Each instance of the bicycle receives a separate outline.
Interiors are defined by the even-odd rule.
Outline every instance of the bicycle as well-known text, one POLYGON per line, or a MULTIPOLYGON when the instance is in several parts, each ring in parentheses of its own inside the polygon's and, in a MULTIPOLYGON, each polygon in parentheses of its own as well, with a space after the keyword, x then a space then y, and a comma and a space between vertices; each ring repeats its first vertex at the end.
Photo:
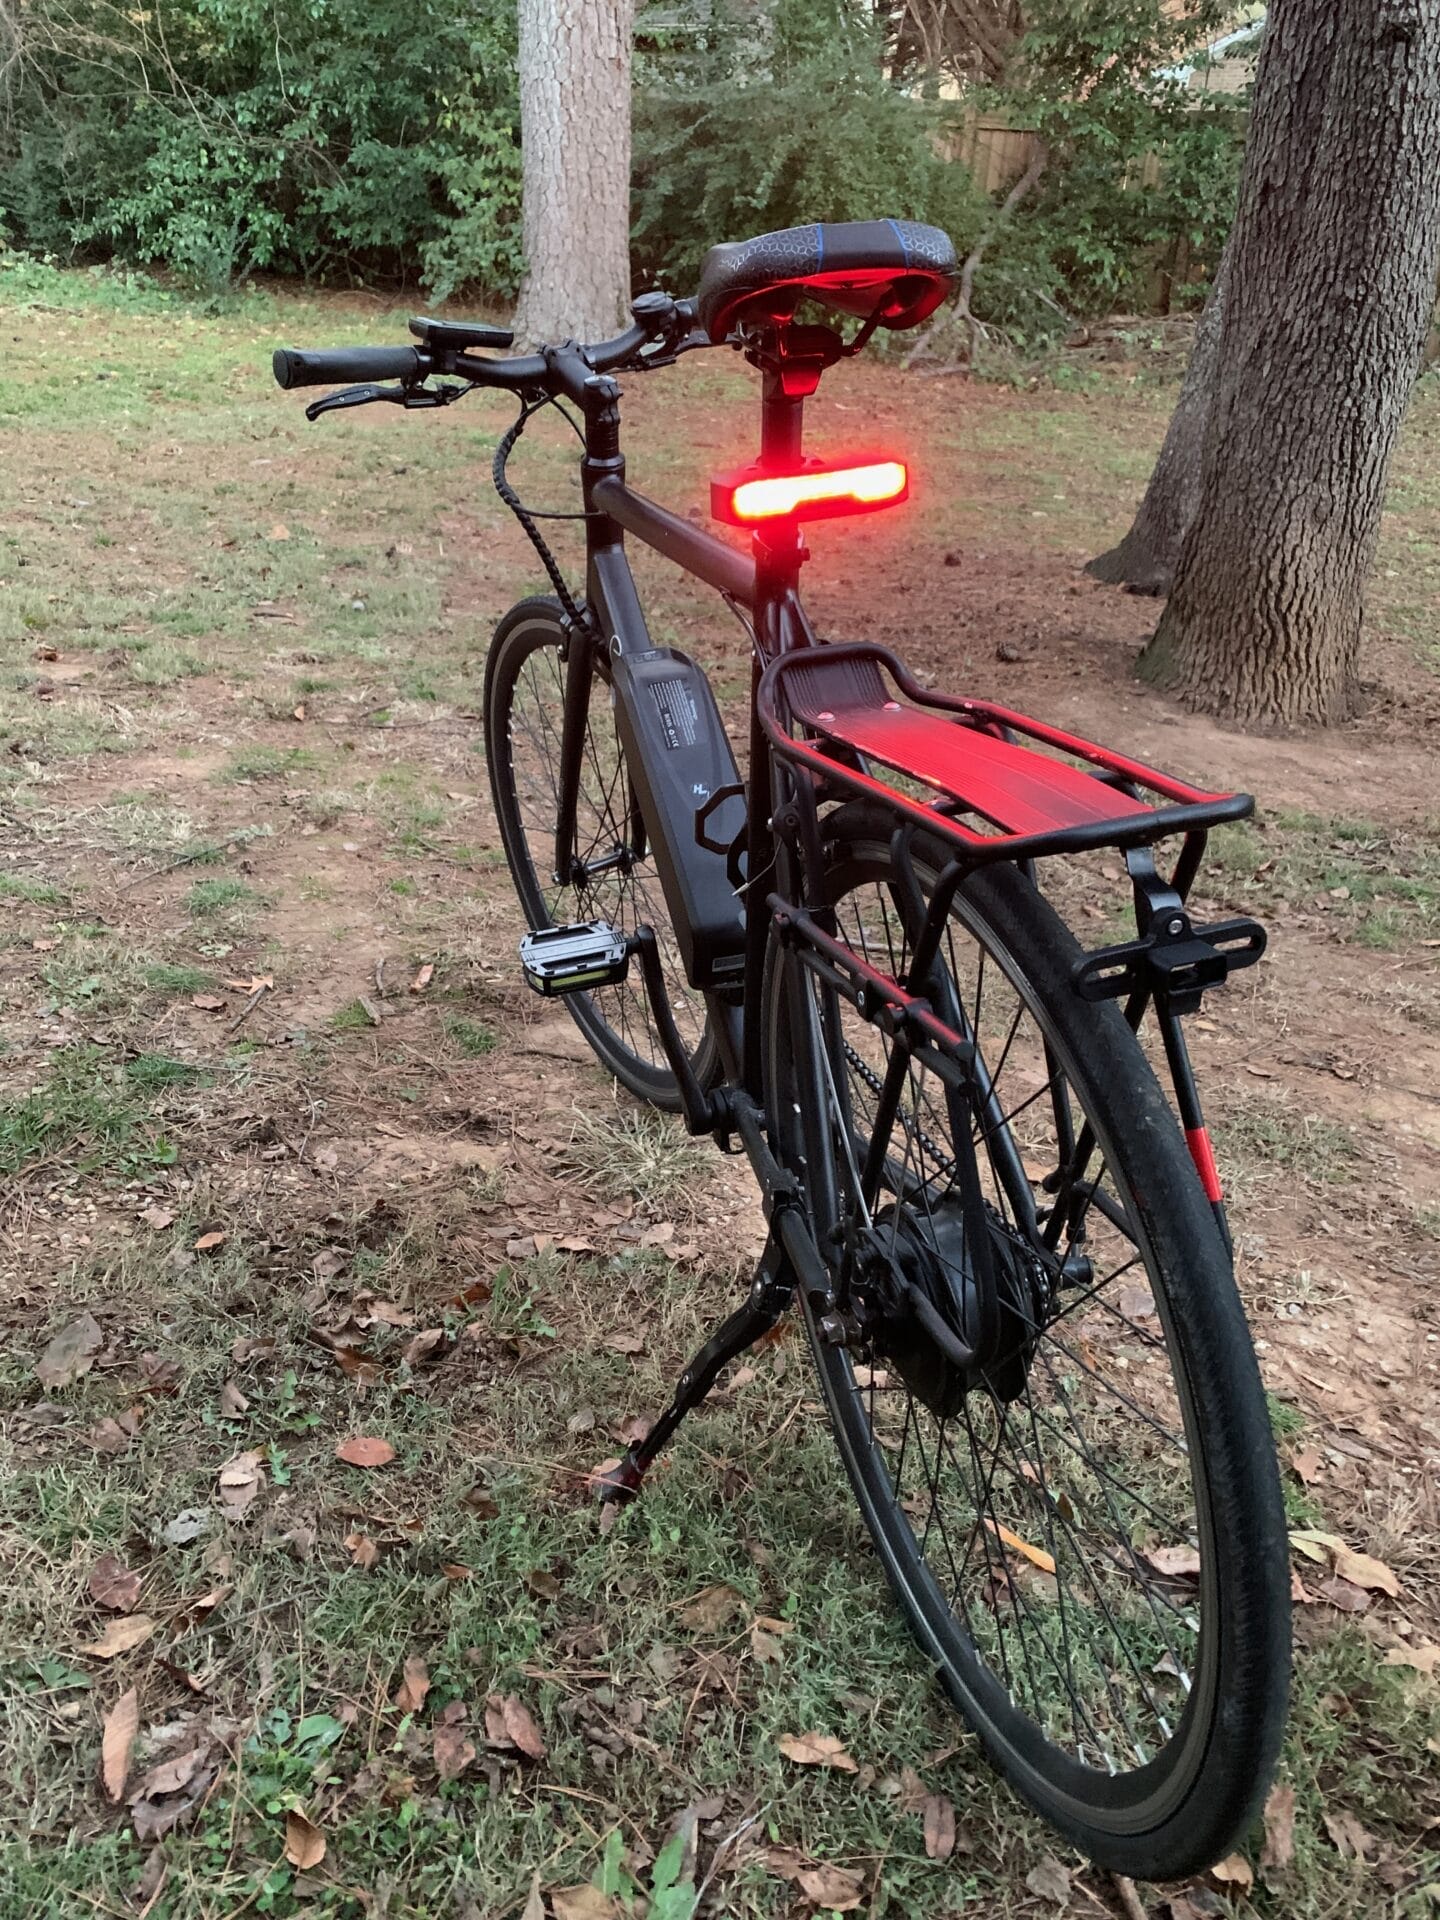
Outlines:
POLYGON ((711 249, 693 301, 646 292, 619 338, 504 359, 507 331, 417 318, 414 347, 275 355, 282 386, 364 380, 307 412, 379 401, 433 408, 485 387, 517 395, 521 411, 495 452, 494 483, 539 552, 555 591, 504 616, 486 661, 483 724, 496 817, 528 928, 520 959, 531 986, 564 999, 596 1054, 626 1088, 751 1161, 769 1232, 749 1295, 695 1355, 651 1433, 599 1477, 602 1498, 621 1503, 729 1364, 798 1301, 851 1490, 916 1640, 996 1765, 1045 1819, 1104 1868, 1158 1880, 1200 1870, 1229 1850, 1255 1812, 1280 1748, 1289 1674, 1289 1582, 1283 1509, 1265 1398, 1232 1270, 1225 1209, 1181 1023, 1266 944, 1253 920, 1198 926, 1186 904, 1212 828, 1252 813, 1249 796, 1207 792, 995 703, 928 691, 883 647, 819 641, 798 595, 808 521, 895 505, 909 489, 903 462, 805 459, 800 436, 805 397, 879 329, 916 326, 953 288, 954 252, 937 229, 886 221, 802 228, 711 249), (751 533, 749 556, 635 492, 626 484, 616 372, 655 372, 693 350, 729 344, 762 373, 760 454, 753 466, 712 483, 712 512, 751 533), (750 630, 753 658, 747 778, 742 776, 706 676, 684 653, 652 646, 623 544, 632 535, 722 595, 750 630), (577 408, 587 580, 574 595, 505 465, 534 412, 577 408), (1043 892, 1040 863, 1105 847, 1124 856, 1136 939, 1086 952, 1043 892), (1158 1032, 1174 1103, 1166 1098, 1137 1036, 1147 1019, 1158 1032))

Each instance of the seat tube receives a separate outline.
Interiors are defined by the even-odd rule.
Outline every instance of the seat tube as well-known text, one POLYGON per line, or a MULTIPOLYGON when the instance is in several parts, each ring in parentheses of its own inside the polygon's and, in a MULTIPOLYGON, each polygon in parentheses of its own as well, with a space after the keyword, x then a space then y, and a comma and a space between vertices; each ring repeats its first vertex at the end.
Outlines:
MULTIPOLYGON (((787 518, 757 529, 752 540, 756 571, 756 634, 763 654, 770 659, 785 648, 781 610, 798 589, 800 569, 806 554, 800 522, 787 518)), ((804 395, 788 392, 784 364, 765 370, 762 397, 760 464, 763 470, 779 473, 796 471, 802 458, 804 395)))

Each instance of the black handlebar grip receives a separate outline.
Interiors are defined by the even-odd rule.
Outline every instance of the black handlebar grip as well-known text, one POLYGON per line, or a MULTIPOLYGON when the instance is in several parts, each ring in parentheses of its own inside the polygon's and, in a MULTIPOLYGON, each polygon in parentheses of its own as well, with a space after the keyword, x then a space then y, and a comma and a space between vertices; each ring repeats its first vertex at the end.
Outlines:
POLYGON ((357 347, 316 350, 276 349, 272 363, 275 380, 281 388, 375 382, 393 379, 410 382, 421 373, 421 356, 414 347, 357 347))

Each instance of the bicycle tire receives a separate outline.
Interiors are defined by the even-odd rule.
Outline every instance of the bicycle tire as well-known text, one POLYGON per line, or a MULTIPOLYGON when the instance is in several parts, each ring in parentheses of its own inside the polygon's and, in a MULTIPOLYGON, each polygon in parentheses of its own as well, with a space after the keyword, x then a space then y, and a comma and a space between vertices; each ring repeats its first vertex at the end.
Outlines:
MULTIPOLYGON (((500 620, 487 655, 483 704, 485 744, 493 804, 513 883, 530 931, 569 921, 605 920, 627 934, 643 920, 655 928, 678 1029, 692 1046, 691 1063, 703 1085, 714 1075, 718 1058, 702 1000, 686 983, 653 860, 648 856, 629 871, 582 889, 540 878, 553 870, 558 748, 563 718, 564 668, 560 658, 566 630, 558 601, 536 596, 517 604, 500 620), (516 717, 527 700, 536 712, 523 726, 516 717)), ((637 967, 625 982, 588 993, 563 995, 564 1004, 601 1063, 636 1097, 665 1111, 680 1110, 680 1088, 664 1057, 637 967)), ((604 690, 603 655, 597 654, 576 836, 624 838, 617 795, 627 792, 623 754, 604 690)))
MULTIPOLYGON (((956 1705, 1001 1773, 1042 1816, 1103 1868, 1161 1881, 1201 1870, 1229 1851, 1256 1813, 1282 1741, 1289 1681, 1289 1575, 1283 1506, 1264 1392, 1231 1266, 1177 1124, 1140 1046, 1115 1004, 1086 1005, 1069 984, 1080 948, 1036 888, 1011 867, 974 874, 958 895, 951 919, 1004 970, 1022 1004, 1049 1028, 1052 1105, 1057 1062, 1065 1095, 1089 1116, 1144 1267, 1180 1407, 1200 1561, 1193 1664, 1182 1712, 1153 1756, 1138 1746, 1130 1768, 1086 1761, 1091 1726, 1070 1710, 1075 1734, 1062 1745, 1044 1723, 1034 1671, 1016 1676, 1017 1587, 1033 1582, 1039 1551, 998 1517, 1005 1497, 1029 1514, 1041 1505, 1022 1468, 997 1470, 1011 1411, 990 1394, 998 1433, 985 1482, 971 1440, 972 1537, 981 1537, 988 1577, 975 1606, 957 1607, 961 1574, 947 1545, 958 1594, 949 1600, 929 1561, 938 1496, 933 1490, 923 1536, 902 1505, 909 1408, 897 1465, 887 1395, 861 1385, 854 1353, 823 1342, 807 1308, 810 1341, 838 1448, 865 1521, 908 1622, 956 1705), (992 1651, 1010 1633, 1003 1674, 992 1651)), ((846 1177, 820 1165, 840 1128, 804 1122, 805 1113, 854 1114, 864 1102, 836 1102, 817 1046, 821 1025, 802 1012, 825 998, 772 941, 764 1010, 772 1137, 806 1191, 818 1244, 843 1221, 825 1217, 826 1194, 840 1195, 846 1177)), ((829 816, 826 834, 827 892, 844 925, 851 889, 893 886, 889 816, 860 802, 829 816)), ((1028 1523, 1067 1578, 1078 1553, 1065 1535, 1091 1528, 1092 1514, 1072 1499, 1070 1520, 1052 1529, 1048 1509, 1062 1510, 1043 1456, 1063 1457, 1035 1412, 1048 1392, 1048 1421, 1060 1400, 1037 1369, 1038 1344, 1024 1384, 1045 1517, 1028 1523)), ((1128 1671, 1068 1637, 1047 1596, 1051 1637, 1040 1645, 1062 1650, 1070 1679, 1089 1656, 1114 1696, 1138 1694, 1128 1671)), ((1111 1561, 1101 1560, 1096 1592, 1150 1579, 1148 1551, 1129 1538, 1111 1561)), ((1141 1451, 1156 1448, 1134 1413, 1109 1432, 1141 1451)), ((1085 1618, 1097 1648, 1114 1643, 1117 1622, 1094 1606, 1085 1618)), ((1128 1365, 1124 1332, 1106 1349, 1089 1348, 1097 1371, 1128 1365)), ((947 856, 937 845, 916 853, 926 892, 947 856)), ((1105 1484, 1094 1501, 1131 1523, 1117 1491, 1105 1484)), ((932 1205, 912 1174, 910 1213, 932 1205)), ((979 1049, 984 972, 978 968, 975 1032, 979 1049)), ((1146 1398, 1135 1374, 1130 1404, 1140 1413, 1146 1398)), ((1091 1471, 1075 1450, 1074 1479, 1091 1471)), ((944 1422, 934 1459, 945 1466, 944 1422)), ((841 1055, 847 1084, 855 1076, 848 1052, 841 1055)), ((1018 1462, 1033 1443, 1022 1429, 1018 1462)))

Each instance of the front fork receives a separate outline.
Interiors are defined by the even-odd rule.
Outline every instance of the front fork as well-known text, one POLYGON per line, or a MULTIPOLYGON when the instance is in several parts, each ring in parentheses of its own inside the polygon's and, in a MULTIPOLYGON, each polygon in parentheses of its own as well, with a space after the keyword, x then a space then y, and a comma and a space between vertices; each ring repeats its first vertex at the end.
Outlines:
POLYGON ((578 806, 583 775, 599 642, 589 629, 568 623, 560 655, 564 674, 562 725, 554 853, 554 881, 559 886, 580 886, 595 874, 617 868, 627 871, 645 857, 646 845, 644 825, 633 783, 626 781, 623 843, 582 862, 577 842, 578 806))

